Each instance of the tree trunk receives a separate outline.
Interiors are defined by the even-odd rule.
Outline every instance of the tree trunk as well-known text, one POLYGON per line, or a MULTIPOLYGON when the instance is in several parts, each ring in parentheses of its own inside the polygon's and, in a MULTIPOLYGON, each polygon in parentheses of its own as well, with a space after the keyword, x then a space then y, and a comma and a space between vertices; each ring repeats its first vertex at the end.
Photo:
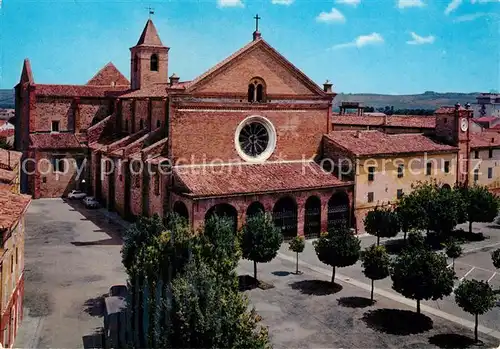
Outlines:
POLYGON ((475 326, 474 331, 475 341, 477 344, 478 340, 478 314, 475 314, 475 326))
POLYGON ((331 282, 333 285, 335 282, 335 277, 336 267, 334 266, 332 271, 332 275, 331 282))
POLYGON ((405 230, 404 235, 404 242, 406 242, 407 237, 407 233, 405 230))
POLYGON ((298 263, 298 258, 299 254, 297 251, 296 256, 296 274, 300 273, 299 272, 298 263))
POLYGON ((257 263, 258 262, 254 261, 254 277, 256 284, 257 282, 257 263))
POLYGON ((469 233, 472 233, 472 223, 474 222, 470 221, 469 222, 469 233))
POLYGON ((377 246, 379 246, 380 238, 381 237, 377 236, 377 246))
POLYGON ((420 299, 417 299, 417 313, 420 314, 420 299))
POLYGON ((371 283, 371 301, 373 304, 374 292, 374 281, 372 278, 371 283))
POLYGON ((454 266, 455 258, 452 259, 452 265, 454 271, 454 266))

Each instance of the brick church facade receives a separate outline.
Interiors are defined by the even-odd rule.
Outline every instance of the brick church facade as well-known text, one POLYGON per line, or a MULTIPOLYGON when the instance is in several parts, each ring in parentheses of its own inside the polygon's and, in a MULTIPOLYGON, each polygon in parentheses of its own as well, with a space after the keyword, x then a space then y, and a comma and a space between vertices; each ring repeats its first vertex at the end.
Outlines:
POLYGON ((143 215, 149 216, 156 213, 163 217, 171 209, 186 217, 193 229, 200 227, 209 215, 216 213, 233 217, 236 226, 242 226, 247 216, 261 209, 272 213, 276 223, 288 237, 298 234, 315 235, 341 220, 352 225, 353 183, 349 178, 339 178, 321 169, 319 161, 324 156, 323 136, 331 131, 333 93, 331 84, 317 85, 266 42, 258 31, 254 32, 252 41, 223 61, 191 81, 181 81, 175 74, 169 75, 169 48, 163 44, 152 21, 148 20, 137 44, 131 48, 131 79, 130 83, 110 62, 84 85, 51 85, 35 83, 29 61, 25 60, 20 81, 16 88, 16 148, 24 153, 25 167, 21 180, 22 190, 36 198, 65 196, 71 189, 82 189, 99 199, 105 207, 131 219, 143 215))

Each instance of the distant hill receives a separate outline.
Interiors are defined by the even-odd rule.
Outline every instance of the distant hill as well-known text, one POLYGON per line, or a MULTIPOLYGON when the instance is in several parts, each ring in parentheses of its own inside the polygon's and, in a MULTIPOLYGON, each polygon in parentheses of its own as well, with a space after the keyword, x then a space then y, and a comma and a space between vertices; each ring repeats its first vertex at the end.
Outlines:
POLYGON ((12 89, 0 89, 0 108, 6 108, 6 109, 10 108, 14 108, 15 106, 14 90, 12 89))
MULTIPOLYGON (((342 93, 338 94, 334 101, 334 107, 338 107, 342 101, 353 101, 360 102, 365 106, 377 108, 388 106, 392 106, 396 109, 435 109, 445 105, 453 105, 458 102, 463 105, 468 102, 472 103, 476 102, 476 96, 480 93, 438 93, 429 91, 422 94, 408 95, 360 94, 356 93, 352 94, 348 94, 342 93)), ((4 89, 0 89, 0 108, 14 108, 14 90, 4 89)))
POLYGON ((442 106, 448 105, 449 106, 455 105, 457 102, 463 105, 468 102, 472 104, 476 102, 476 96, 480 93, 440 93, 429 91, 422 94, 408 95, 395 95, 373 94, 349 94, 339 93, 334 100, 334 108, 339 106, 344 101, 361 102, 364 106, 378 108, 384 108, 385 106, 394 107, 394 109, 437 109, 442 106))

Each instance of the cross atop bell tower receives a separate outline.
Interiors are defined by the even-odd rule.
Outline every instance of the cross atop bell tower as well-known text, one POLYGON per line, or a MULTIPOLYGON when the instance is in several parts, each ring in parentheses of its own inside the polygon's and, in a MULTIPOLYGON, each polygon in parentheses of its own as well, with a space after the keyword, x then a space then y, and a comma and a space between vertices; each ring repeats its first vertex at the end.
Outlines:
POLYGON ((256 22, 256 29, 253 34, 253 40, 256 41, 256 40, 261 38, 261 33, 259 31, 259 21, 261 18, 257 13, 256 16, 254 18, 256 22))

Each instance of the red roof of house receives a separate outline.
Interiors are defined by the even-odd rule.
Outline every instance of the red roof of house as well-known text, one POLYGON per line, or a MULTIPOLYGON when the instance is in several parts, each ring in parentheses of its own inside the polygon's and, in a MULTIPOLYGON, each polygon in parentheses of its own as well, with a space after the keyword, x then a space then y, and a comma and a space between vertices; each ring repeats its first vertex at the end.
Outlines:
MULTIPOLYGON (((454 106, 443 106, 439 108, 433 113, 438 114, 450 114, 455 112, 456 111, 456 107, 454 106)), ((460 106, 459 110, 461 111, 465 111, 466 110, 464 107, 460 106)))
POLYGON ((98 71, 94 77, 89 80, 86 85, 95 86, 108 86, 106 87, 115 86, 124 86, 129 87, 130 83, 122 73, 116 68, 112 62, 107 63, 102 69, 98 71))
POLYGON ((182 188, 189 194, 196 197, 226 196, 267 192, 281 192, 343 186, 352 184, 352 182, 343 181, 321 169, 319 165, 313 162, 299 163, 273 163, 218 166, 182 167, 175 167, 175 178, 180 182, 175 185, 182 188))
POLYGON ((145 46, 163 46, 163 45, 155 27, 152 20, 150 19, 149 18, 138 41, 136 46, 142 45, 145 46))
POLYGON ((40 133, 38 134, 31 134, 30 137, 31 143, 31 147, 35 148, 46 149, 50 148, 53 149, 64 149, 79 148, 83 146, 79 141, 75 134, 71 133, 40 133))
POLYGON ((136 90, 129 90, 120 95, 120 98, 139 98, 144 97, 142 98, 149 97, 167 97, 167 87, 170 86, 166 83, 161 83, 152 85, 136 90))
POLYGON ((389 116, 371 115, 365 115, 361 116, 355 115, 346 115, 332 114, 332 124, 343 125, 379 126, 397 127, 414 128, 422 128, 435 129, 435 117, 431 116, 414 116, 410 115, 406 116, 396 115, 389 116))
POLYGON ((484 116, 482 117, 481 117, 473 119, 473 121, 480 122, 489 122, 487 123, 494 121, 498 119, 497 117, 491 116, 484 116))
POLYGON ((26 210, 31 200, 30 196, 12 193, 10 190, 0 189, 0 230, 7 229, 11 229, 13 225, 17 223, 21 217, 22 213, 26 210))
POLYGON ((19 166, 22 156, 21 152, 5 150, 0 148, 0 182, 5 182, 9 183, 13 181, 20 173, 14 169, 19 166))
POLYGON ((480 133, 470 133, 470 144, 471 148, 485 148, 500 147, 500 136, 497 132, 493 131, 493 132, 484 131, 480 133))
POLYGON ((116 96, 121 92, 128 89, 128 86, 104 86, 82 85, 67 85, 45 84, 35 84, 35 91, 36 95, 47 96, 72 97, 97 97, 116 96))
POLYGON ((356 156, 384 155, 412 153, 420 153, 433 152, 437 153, 444 152, 457 152, 458 148, 443 144, 438 143, 431 139, 421 134, 388 134, 377 131, 334 131, 325 135, 326 139, 332 142, 356 156))

